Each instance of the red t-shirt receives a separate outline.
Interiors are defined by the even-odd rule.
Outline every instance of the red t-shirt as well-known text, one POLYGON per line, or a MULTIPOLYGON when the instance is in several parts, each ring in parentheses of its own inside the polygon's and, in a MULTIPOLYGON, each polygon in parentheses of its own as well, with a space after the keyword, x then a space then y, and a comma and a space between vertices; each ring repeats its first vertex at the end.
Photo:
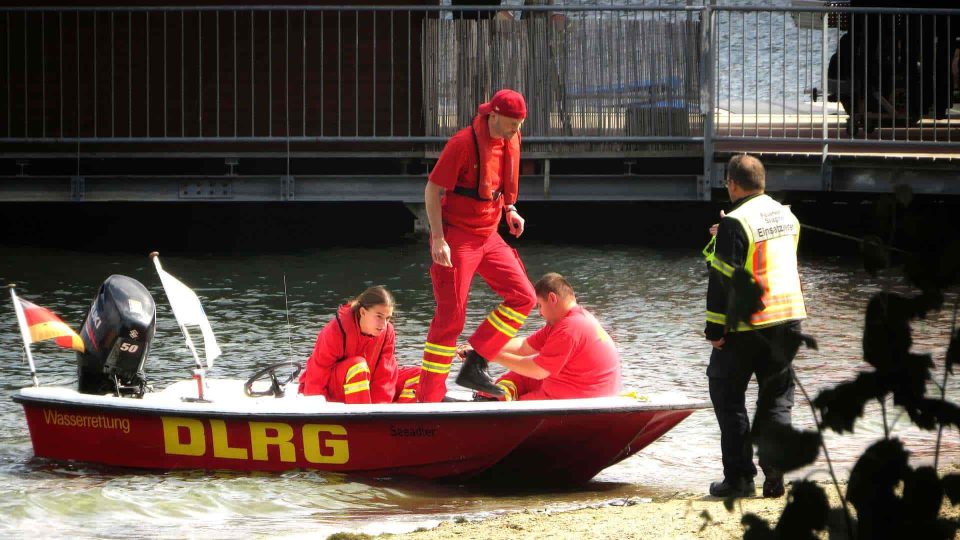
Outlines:
POLYGON ((578 305, 571 309, 564 318, 554 324, 546 326, 527 338, 525 342, 540 353, 533 361, 551 374, 542 381, 542 387, 534 393, 542 395, 528 397, 527 399, 563 399, 614 396, 621 390, 620 359, 615 344, 593 315, 578 305))
MULTIPOLYGON (((476 150, 470 128, 466 128, 453 136, 447 143, 429 176, 429 181, 444 188, 446 193, 442 202, 442 219, 444 224, 456 227, 474 234, 485 236, 495 232, 500 222, 503 202, 502 198, 492 201, 482 201, 452 193, 457 185, 476 190, 478 181, 476 150)), ((494 191, 501 190, 503 182, 504 168, 509 165, 504 158, 505 154, 506 140, 478 136, 478 145, 486 144, 486 159, 484 165, 483 178, 489 181, 494 191)))

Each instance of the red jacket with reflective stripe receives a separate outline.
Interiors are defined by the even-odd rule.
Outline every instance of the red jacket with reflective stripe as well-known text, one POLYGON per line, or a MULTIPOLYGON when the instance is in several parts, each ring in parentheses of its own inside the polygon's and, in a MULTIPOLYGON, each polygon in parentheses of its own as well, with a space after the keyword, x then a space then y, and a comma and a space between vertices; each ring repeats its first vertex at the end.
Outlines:
POLYGON ((463 128, 449 139, 429 177, 430 182, 445 188, 446 192, 442 202, 442 216, 444 224, 454 226, 471 233, 486 236, 496 231, 501 218, 503 205, 515 204, 518 194, 520 151, 520 133, 508 141, 490 138, 486 115, 477 115, 472 122, 472 129, 477 133, 477 144, 475 148, 470 127, 463 128), (479 200, 452 192, 458 186, 477 190, 481 198, 490 199, 495 191, 502 191, 502 197, 495 200, 479 200), (477 152, 478 148, 483 169, 478 186, 478 171, 477 152))
MULTIPOLYGON (((349 304, 345 304, 338 309, 339 325, 336 316, 319 331, 313 352, 307 361, 306 369, 300 379, 300 392, 306 395, 326 395, 331 372, 336 362, 350 357, 359 356, 365 358, 371 373, 370 391, 372 403, 389 403, 393 401, 398 375, 398 367, 395 355, 395 331, 392 323, 388 323, 383 332, 376 337, 363 334, 360 330, 358 321, 349 304)), ((345 381, 335 381, 336 385, 345 381)))

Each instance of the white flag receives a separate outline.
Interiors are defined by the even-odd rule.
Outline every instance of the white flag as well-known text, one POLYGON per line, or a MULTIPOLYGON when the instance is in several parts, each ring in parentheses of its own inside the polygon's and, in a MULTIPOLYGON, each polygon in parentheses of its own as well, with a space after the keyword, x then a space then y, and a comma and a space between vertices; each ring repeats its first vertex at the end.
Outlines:
POLYGON ((158 255, 153 260, 164 289, 178 324, 182 327, 191 326, 199 326, 203 337, 205 354, 208 368, 212 368, 213 360, 222 353, 217 343, 212 328, 204 312, 197 295, 188 287, 176 278, 165 271, 161 266, 158 255))

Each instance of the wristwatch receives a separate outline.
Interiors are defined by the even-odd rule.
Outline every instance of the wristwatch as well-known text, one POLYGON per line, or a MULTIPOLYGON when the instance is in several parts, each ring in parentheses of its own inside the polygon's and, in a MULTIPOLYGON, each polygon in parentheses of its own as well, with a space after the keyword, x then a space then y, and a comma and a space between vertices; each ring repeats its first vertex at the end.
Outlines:
POLYGON ((513 212, 517 212, 517 210, 515 206, 511 204, 512 205, 507 205, 503 208, 505 213, 513 212))

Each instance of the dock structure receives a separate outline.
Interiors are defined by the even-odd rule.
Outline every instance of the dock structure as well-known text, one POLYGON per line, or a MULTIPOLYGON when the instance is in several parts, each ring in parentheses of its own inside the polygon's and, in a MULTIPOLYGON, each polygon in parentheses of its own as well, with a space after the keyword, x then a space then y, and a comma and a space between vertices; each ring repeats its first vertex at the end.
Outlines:
POLYGON ((336 201, 421 203, 425 177, 449 135, 469 122, 478 104, 502 86, 526 94, 530 113, 523 128, 522 199, 530 201, 710 201, 722 191, 726 158, 741 151, 761 155, 768 167, 768 190, 872 195, 906 184, 919 194, 960 196, 960 9, 799 8, 753 7, 660 2, 655 5, 420 5, 382 1, 345 6, 311 2, 170 2, 164 5, 121 6, 116 2, 65 8, 57 2, 35 2, 30 8, 0 0, 0 201, 336 201))

